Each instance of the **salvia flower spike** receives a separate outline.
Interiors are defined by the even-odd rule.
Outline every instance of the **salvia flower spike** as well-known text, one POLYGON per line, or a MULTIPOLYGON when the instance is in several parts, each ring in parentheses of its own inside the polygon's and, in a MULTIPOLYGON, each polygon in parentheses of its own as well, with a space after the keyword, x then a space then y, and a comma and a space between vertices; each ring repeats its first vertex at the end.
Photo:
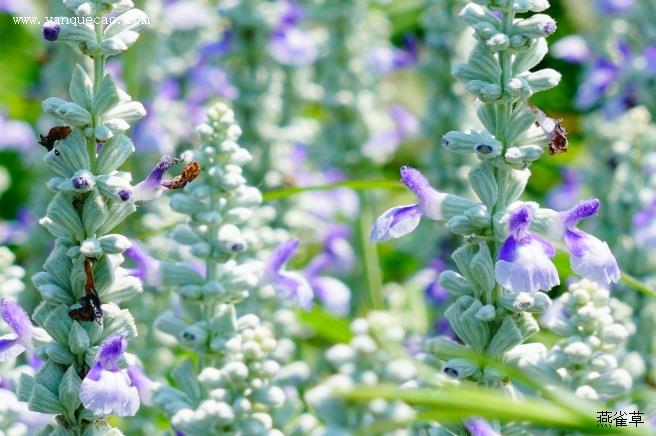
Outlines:
MULTIPOLYGON (((475 31, 476 43, 466 62, 456 65, 453 70, 456 77, 464 82, 466 90, 477 98, 477 115, 485 129, 447 132, 443 137, 442 146, 453 153, 468 154, 480 161, 468 175, 471 188, 478 198, 478 202, 439 192, 416 169, 401 168, 402 181, 417 197, 417 203, 388 210, 373 225, 371 241, 382 241, 406 235, 416 228, 422 215, 443 223, 452 232, 465 237, 464 243, 451 255, 459 272, 447 270, 440 274, 438 283, 457 298, 444 313, 452 329, 465 346, 499 360, 540 329, 531 313, 542 312, 552 303, 546 293, 561 282, 552 260, 556 247, 546 239, 565 240, 574 272, 608 286, 620 278, 615 259, 605 243, 576 227, 578 222, 595 214, 600 204, 595 200, 588 200, 562 213, 519 200, 530 176, 529 166, 548 150, 553 154, 567 151, 566 131, 560 123, 529 103, 531 95, 557 86, 561 75, 553 69, 534 70, 548 51, 545 38, 556 30, 554 19, 542 13, 549 6, 547 1, 509 2, 470 2, 461 9, 460 16, 475 31)), ((446 362, 443 371, 452 377, 467 378, 489 385, 501 383, 501 373, 490 368, 481 368, 466 359, 451 359, 443 351, 449 348, 448 339, 438 338, 428 342, 428 350, 446 362)), ((466 422, 468 430, 483 428, 491 435, 497 432, 481 419, 466 422)))
POLYGON ((44 111, 59 122, 39 142, 45 149, 45 162, 54 173, 47 186, 54 194, 43 218, 39 222, 55 237, 54 246, 41 271, 31 279, 42 297, 30 320, 18 305, 2 300, 2 315, 15 332, 4 351, 4 357, 22 348, 33 352, 44 362, 36 375, 22 374, 17 396, 34 411, 58 415, 45 430, 49 434, 96 434, 114 432, 106 420, 109 415, 130 416, 137 412, 140 402, 137 390, 120 358, 125 354, 130 339, 136 335, 135 323, 129 311, 119 309, 118 303, 142 292, 142 283, 122 268, 123 254, 130 246, 130 240, 111 231, 136 209, 135 202, 149 197, 134 195, 130 173, 118 170, 134 151, 134 145, 125 133, 134 122, 145 115, 144 107, 117 87, 115 80, 105 69, 106 60, 125 51, 137 41, 140 29, 148 22, 148 17, 129 2, 63 2, 86 21, 47 22, 42 29, 45 40, 69 43, 91 59, 91 71, 79 64, 74 67, 69 89, 69 100, 52 97, 43 102, 44 111), (49 336, 42 347, 31 340, 41 335, 41 327, 49 336), (116 16, 116 20, 107 20, 108 13, 116 16))

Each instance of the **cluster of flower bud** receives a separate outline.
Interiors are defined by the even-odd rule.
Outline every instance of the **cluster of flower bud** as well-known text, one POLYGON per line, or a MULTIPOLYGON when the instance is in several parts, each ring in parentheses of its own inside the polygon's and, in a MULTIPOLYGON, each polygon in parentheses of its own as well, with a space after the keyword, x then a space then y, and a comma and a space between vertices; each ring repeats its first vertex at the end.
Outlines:
POLYGON ((286 424, 284 416, 289 394, 285 391, 285 387, 295 384, 308 377, 308 368, 303 364, 284 367, 273 357, 278 344, 270 329, 251 313, 236 318, 233 305, 223 305, 214 322, 221 325, 220 334, 215 337, 216 348, 211 365, 203 367, 197 376, 192 364, 188 362, 174 370, 172 375, 178 388, 164 387, 157 391, 155 401, 171 415, 171 424, 176 430, 188 435, 223 434, 259 434, 273 436, 284 434, 277 426, 281 421, 286 424))
POLYGON ((403 353, 402 345, 405 335, 404 330, 391 314, 384 312, 370 312, 367 317, 354 320, 351 325, 352 338, 349 344, 337 344, 326 351, 325 356, 336 372, 331 375, 320 384, 307 391, 305 398, 323 422, 324 427, 315 431, 318 435, 347 434, 355 429, 360 429, 381 420, 397 420, 401 421, 412 418, 414 411, 404 401, 376 399, 366 403, 350 404, 338 394, 357 385, 373 385, 386 382, 403 387, 416 387, 417 366, 403 353))
POLYGON ((512 361, 516 359, 520 368, 533 370, 572 389, 579 396, 587 399, 606 401, 622 396, 632 388, 632 375, 621 366, 624 349, 628 337, 636 331, 631 319, 632 310, 629 306, 610 296, 608 289, 586 279, 569 285, 569 290, 559 298, 545 315, 543 321, 546 327, 566 338, 559 341, 548 351, 544 345, 539 343, 523 345, 511 351, 508 358, 512 361))

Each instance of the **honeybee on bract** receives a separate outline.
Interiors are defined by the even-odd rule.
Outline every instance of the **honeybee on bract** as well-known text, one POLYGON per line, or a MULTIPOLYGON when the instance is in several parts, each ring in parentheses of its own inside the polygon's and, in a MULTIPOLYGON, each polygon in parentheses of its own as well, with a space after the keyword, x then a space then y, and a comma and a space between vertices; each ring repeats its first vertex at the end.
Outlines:
POLYGON ((536 125, 540 127, 550 139, 549 146, 549 151, 551 155, 567 152, 568 148, 567 131, 562 124, 563 119, 553 119, 549 117, 542 111, 533 105, 529 104, 529 106, 536 116, 536 125))
POLYGON ((47 151, 51 151, 53 149, 55 141, 60 140, 67 138, 72 131, 72 128, 68 126, 56 126, 51 128, 46 136, 40 135, 40 139, 38 143, 46 148, 47 151))
POLYGON ((172 179, 163 182, 162 185, 169 189, 182 189, 189 183, 199 176, 201 168, 200 162, 195 161, 191 161, 185 165, 180 175, 176 176, 172 179))

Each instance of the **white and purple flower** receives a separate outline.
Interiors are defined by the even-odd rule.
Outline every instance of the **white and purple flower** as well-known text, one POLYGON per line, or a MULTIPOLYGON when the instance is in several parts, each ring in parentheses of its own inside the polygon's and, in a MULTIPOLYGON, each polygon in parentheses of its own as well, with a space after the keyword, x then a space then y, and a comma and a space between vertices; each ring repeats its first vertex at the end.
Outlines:
POLYGON ((370 241, 379 242, 402 237, 412 232, 418 225, 422 216, 438 221, 444 219, 442 212, 442 204, 447 194, 441 193, 432 188, 429 182, 420 171, 404 165, 400 170, 402 182, 416 195, 418 202, 414 204, 399 206, 389 209, 378 218, 374 224, 370 236, 370 241))
POLYGON ((32 341, 34 328, 28 315, 22 307, 16 303, 8 299, 2 299, 0 302, 0 315, 10 328, 12 333, 0 336, 0 363, 14 358, 26 351, 31 351, 33 348, 32 341))
POLYGON ((594 236, 577 228, 579 222, 596 214, 600 206, 600 202, 597 198, 583 201, 565 212, 561 212, 559 217, 562 228, 557 229, 562 232, 564 241, 570 254, 570 265, 575 273, 605 286, 620 279, 620 271, 616 260, 607 244, 594 236))
POLYGON ((533 210, 527 205, 523 204, 509 214, 508 225, 509 235, 501 247, 495 269, 495 274, 497 282, 506 288, 516 292, 523 292, 534 293, 541 290, 548 291, 560 283, 558 273, 554 265, 550 259, 554 257, 556 252, 554 247, 548 242, 529 232, 528 229, 534 217, 533 210))
POLYGON ((291 259, 298 248, 299 244, 299 240, 289 240, 278 247, 267 261, 264 268, 264 281, 272 285, 277 292, 284 298, 288 298, 296 304, 305 309, 309 309, 312 305, 312 301, 314 296, 313 290, 307 280, 300 273, 283 270, 286 263, 291 259))
POLYGON ((148 201, 160 197, 167 189, 170 184, 170 180, 164 180, 163 178, 166 171, 181 160, 171 156, 167 155, 162 157, 158 163, 150 173, 146 179, 139 183, 133 188, 131 198, 135 201, 148 201))
POLYGON ((80 389, 80 398, 84 407, 100 415, 134 416, 139 409, 140 401, 139 392, 128 370, 119 368, 118 361, 127 348, 127 341, 125 335, 120 334, 110 337, 100 346, 95 363, 83 380, 80 389))

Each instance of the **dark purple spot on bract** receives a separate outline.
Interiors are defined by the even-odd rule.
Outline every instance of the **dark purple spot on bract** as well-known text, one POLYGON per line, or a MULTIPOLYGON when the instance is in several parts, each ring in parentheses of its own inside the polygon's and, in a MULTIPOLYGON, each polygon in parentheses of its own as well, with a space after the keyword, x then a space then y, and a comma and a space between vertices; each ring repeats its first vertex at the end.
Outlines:
POLYGON ((58 38, 61 29, 58 23, 51 22, 46 22, 43 27, 43 36, 45 40, 52 41, 56 41, 58 38))
POLYGON ((75 177, 72 181, 72 184, 75 189, 80 189, 85 188, 89 186, 89 182, 86 178, 82 176, 77 176, 79 177, 75 177))
POLYGON ((450 146, 449 145, 450 143, 448 139, 443 137, 441 142, 444 147, 450 146))
POLYGON ((493 151, 493 147, 491 145, 485 144, 480 144, 476 146, 476 151, 482 154, 488 154, 492 152, 493 151))
POLYGON ((132 193, 128 190, 124 189, 122 191, 121 189, 118 193, 119 198, 123 201, 127 201, 132 197, 132 193))
POLYGON ((445 367, 443 371, 446 374, 452 377, 457 377, 458 375, 458 371, 453 368, 449 367, 445 367))
POLYGON ((234 252, 244 251, 245 245, 242 243, 236 243, 231 246, 231 250, 234 252))

